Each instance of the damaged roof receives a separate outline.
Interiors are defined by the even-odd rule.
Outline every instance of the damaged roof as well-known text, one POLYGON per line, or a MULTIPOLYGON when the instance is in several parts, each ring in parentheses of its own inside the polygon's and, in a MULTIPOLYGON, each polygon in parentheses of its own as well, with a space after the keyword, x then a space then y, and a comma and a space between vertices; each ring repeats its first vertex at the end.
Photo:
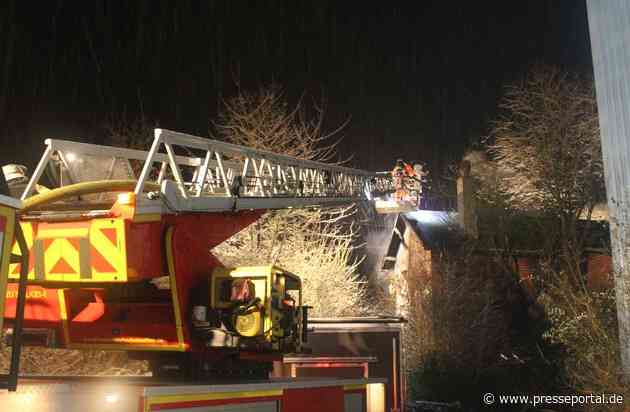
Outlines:
MULTIPOLYGON (((476 243, 476 249, 480 251, 501 248, 506 248, 513 251, 523 252, 540 253, 548 242, 552 241, 549 231, 549 225, 558 225, 557 221, 539 216, 524 214, 515 214, 505 221, 498 222, 494 213, 486 210, 478 214, 479 237, 476 243), (508 244, 503 243, 508 239, 508 244)), ((442 248, 455 245, 464 240, 464 234, 457 221, 458 212, 420 210, 400 214, 400 218, 405 222, 407 227, 414 231, 428 249, 442 248)), ((587 249, 602 250, 609 249, 609 236, 608 221, 584 221, 580 220, 577 229, 579 234, 585 233, 584 245, 587 249)))
POLYGON ((406 224, 406 226, 415 232, 419 239, 421 239, 425 246, 430 249, 440 248, 457 239, 462 237, 462 232, 457 223, 457 212, 419 210, 414 212, 401 213, 400 216, 406 224))

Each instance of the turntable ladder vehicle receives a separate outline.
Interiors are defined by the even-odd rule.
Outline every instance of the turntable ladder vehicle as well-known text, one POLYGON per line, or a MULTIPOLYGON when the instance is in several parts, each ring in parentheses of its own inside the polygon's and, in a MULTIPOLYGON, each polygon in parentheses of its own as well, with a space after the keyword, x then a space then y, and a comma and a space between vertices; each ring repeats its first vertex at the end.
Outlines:
POLYGON ((98 349, 128 351, 131 357, 149 360, 154 376, 196 379, 221 376, 267 376, 271 363, 286 354, 303 352, 307 328, 307 309, 302 304, 302 287, 300 277, 275 266, 225 268, 209 250, 260 218, 267 210, 339 205, 369 201, 394 191, 391 176, 295 158, 157 128, 150 151, 46 139, 46 149, 31 178, 13 174, 7 183, 11 192, 22 191, 20 201, 4 194, 0 201, 9 200, 5 219, 20 237, 6 232, 5 247, 0 268, 0 290, 7 299, 0 304, 8 337, 13 343, 15 363, 4 387, 15 388, 20 344, 91 350, 98 349))

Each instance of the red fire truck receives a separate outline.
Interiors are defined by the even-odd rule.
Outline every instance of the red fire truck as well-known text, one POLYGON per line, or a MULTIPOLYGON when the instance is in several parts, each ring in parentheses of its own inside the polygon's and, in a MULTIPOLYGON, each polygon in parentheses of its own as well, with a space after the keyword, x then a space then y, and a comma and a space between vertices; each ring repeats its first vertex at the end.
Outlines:
MULTIPOLYGON (((43 155, 31 178, 12 174, 8 187, 22 192, 19 202, 5 194, 0 199, 0 227, 5 235, 0 274, 0 291, 5 299, 0 305, 18 360, 20 344, 79 349, 108 349, 129 351, 135 358, 150 359, 154 375, 193 378, 216 376, 267 376, 272 362, 287 353, 300 353, 307 336, 307 311, 301 302, 301 278, 276 266, 224 268, 209 250, 256 220, 269 209, 334 205, 365 200, 392 191, 391 176, 299 159, 156 128, 153 144, 148 152, 130 149, 48 139, 43 155)), ((7 386, 15 385, 15 378, 7 386)))

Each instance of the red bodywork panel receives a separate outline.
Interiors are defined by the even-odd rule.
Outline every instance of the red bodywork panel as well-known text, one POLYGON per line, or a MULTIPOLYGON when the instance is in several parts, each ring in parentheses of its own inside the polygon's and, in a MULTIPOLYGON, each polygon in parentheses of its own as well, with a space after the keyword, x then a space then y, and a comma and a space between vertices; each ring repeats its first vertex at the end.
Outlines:
MULTIPOLYGON (((56 289, 48 289, 38 286, 27 286, 27 296, 24 317, 27 323, 27 327, 46 328, 50 327, 53 328, 59 326, 61 319, 61 314, 59 304, 58 293, 56 289)), ((5 309, 5 317, 11 319, 15 317, 17 298, 17 284, 11 282, 7 289, 5 309)))
POLYGON ((214 258, 208 258, 211 249, 260 218, 262 212, 256 211, 250 212, 220 213, 192 213, 176 215, 164 215, 160 221, 152 222, 135 223, 131 220, 126 221, 127 253, 127 259, 129 272, 139 279, 153 278, 167 274, 166 259, 164 245, 164 238, 169 227, 174 227, 176 232, 174 242, 174 255, 178 261, 182 259, 190 261, 193 267, 202 267, 208 274, 212 267, 208 263, 216 265, 218 261, 214 258))
MULTIPOLYGON (((222 264, 210 253, 211 249, 258 219, 263 212, 258 211, 229 213, 194 213, 175 215, 162 215, 160 220, 139 223, 126 218, 125 230, 128 278, 133 281, 144 281, 154 278, 169 275, 168 256, 171 256, 171 266, 175 279, 177 308, 173 302, 170 291, 163 291, 158 300, 117 302, 104 300, 104 288, 69 287, 62 289, 43 288, 39 286, 29 286, 25 312, 25 327, 52 329, 56 331, 57 344, 63 347, 115 349, 122 350, 189 350, 193 348, 189 326, 189 293, 205 277, 209 276, 213 269, 222 264), (166 252, 167 245, 171 246, 171 253, 166 252)), ((10 284, 8 291, 4 316, 10 322, 15 316, 17 284, 10 284)), ((35 232, 38 225, 33 225, 35 232)))
POLYGON ((307 388, 285 389, 282 402, 283 410, 292 411, 314 412, 318 411, 337 412, 344 412, 344 389, 340 386, 330 386, 332 387, 312 388, 307 388))

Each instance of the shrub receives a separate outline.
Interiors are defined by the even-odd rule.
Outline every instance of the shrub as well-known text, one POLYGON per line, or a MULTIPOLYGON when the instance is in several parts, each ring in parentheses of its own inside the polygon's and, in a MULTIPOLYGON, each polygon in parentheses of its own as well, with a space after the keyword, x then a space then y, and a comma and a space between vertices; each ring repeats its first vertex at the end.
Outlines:
MULTIPOLYGON (((586 394, 595 393, 615 393, 625 395, 625 400, 630 400, 630 392, 627 385, 623 382, 621 369, 614 290, 592 291, 581 285, 577 287, 569 281, 569 277, 562 273, 546 268, 543 281, 544 291, 539 298, 539 302, 545 307, 551 326, 544 336, 549 341, 565 348, 564 367, 565 383, 575 391, 586 394)), ((611 406, 610 410, 615 410, 615 406, 611 406)))

